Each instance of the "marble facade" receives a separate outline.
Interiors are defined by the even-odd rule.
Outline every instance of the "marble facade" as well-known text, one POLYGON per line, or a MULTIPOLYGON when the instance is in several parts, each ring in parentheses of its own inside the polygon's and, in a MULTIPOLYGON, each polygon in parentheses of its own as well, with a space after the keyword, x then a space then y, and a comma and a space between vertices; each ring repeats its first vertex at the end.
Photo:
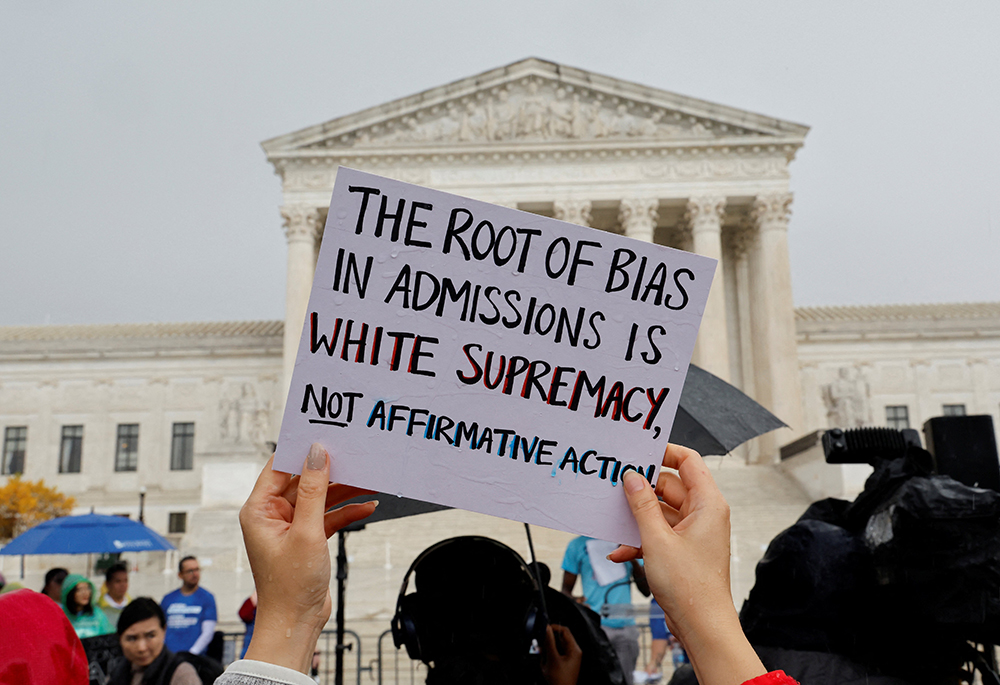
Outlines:
POLYGON ((761 439, 752 454, 755 460, 775 462, 779 445, 803 429, 797 374, 795 330, 787 239, 791 202, 788 165, 804 142, 808 127, 535 59, 526 60, 264 142, 262 147, 282 180, 288 259, 284 386, 288 385, 329 199, 338 166, 345 166, 695 252, 721 259, 694 355, 695 362, 720 376, 755 388, 755 396, 791 426, 761 439))

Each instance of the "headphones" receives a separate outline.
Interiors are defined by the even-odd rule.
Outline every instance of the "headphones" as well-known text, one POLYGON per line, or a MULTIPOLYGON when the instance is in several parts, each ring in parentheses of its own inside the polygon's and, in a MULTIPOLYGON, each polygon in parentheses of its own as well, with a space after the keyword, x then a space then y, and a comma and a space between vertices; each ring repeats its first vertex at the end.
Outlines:
MULTIPOLYGON (((404 576, 397 600, 396 609, 391 625, 391 631, 396 649, 405 645, 409 658, 429 663, 437 656, 430 653, 429 639, 421 625, 428 622, 427 617, 421 617, 421 605, 418 592, 406 594, 409 578, 428 557, 445 548, 456 544, 473 543, 491 546, 494 552, 513 558, 523 571, 530 583, 531 595, 522 623, 522 634, 524 653, 528 653, 534 640, 540 647, 543 643, 548 622, 540 609, 537 600, 543 589, 539 588, 534 576, 524 559, 511 548, 493 539, 480 536, 461 536, 439 542, 424 550, 412 563, 404 576)), ((468 573, 476 573, 476 568, 470 568, 468 573)))

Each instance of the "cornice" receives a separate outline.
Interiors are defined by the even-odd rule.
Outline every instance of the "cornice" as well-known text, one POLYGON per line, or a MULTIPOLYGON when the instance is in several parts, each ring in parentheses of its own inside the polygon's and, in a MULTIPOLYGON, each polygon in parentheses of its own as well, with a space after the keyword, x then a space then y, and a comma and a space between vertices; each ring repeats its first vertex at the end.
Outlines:
POLYGON ((976 303, 804 307, 796 309, 796 321, 797 337, 800 342, 812 343, 970 341, 982 341, 1000 338, 1000 302, 976 303))
POLYGON ((118 360, 168 360, 200 358, 281 356, 282 350, 283 321, 236 321, 232 322, 195 322, 128 324, 31 326, 0 327, 0 363, 13 363, 118 360))
POLYGON ((226 344, 215 345, 209 344, 187 347, 183 349, 163 349, 163 345, 138 348, 130 346, 126 348, 57 349, 49 344, 35 349, 11 349, 8 344, 0 345, 0 364, 59 363, 113 361, 163 362, 185 360, 232 358, 280 358, 283 352, 283 346, 280 340, 272 343, 257 341, 250 341, 245 345, 234 344, 230 341, 226 344))
POLYGON ((23 326, 0 326, 0 343, 21 342, 37 343, 45 341, 60 342, 67 344, 80 344, 85 340, 92 341, 103 340, 183 338, 189 339, 208 338, 262 338, 272 336, 281 338, 283 334, 283 321, 277 320, 257 321, 185 322, 105 324, 82 324, 23 326))
POLYGON ((861 342, 865 343, 904 342, 965 341, 980 341, 1000 339, 1000 327, 987 330, 955 327, 950 329, 926 330, 900 330, 886 331, 857 329, 853 330, 797 331, 797 339, 798 343, 846 343, 861 342))
POLYGON ((549 161, 558 160, 566 161, 609 157, 674 156, 681 158, 704 156, 726 157, 783 155, 790 162, 804 143, 798 138, 770 138, 749 139, 740 137, 705 140, 593 140, 546 142, 514 142, 417 145, 374 148, 316 148, 280 151, 268 156, 276 166, 294 160, 317 164, 350 166, 350 162, 362 163, 366 160, 377 159, 393 162, 404 160, 410 164, 472 162, 476 163, 545 160, 549 161))

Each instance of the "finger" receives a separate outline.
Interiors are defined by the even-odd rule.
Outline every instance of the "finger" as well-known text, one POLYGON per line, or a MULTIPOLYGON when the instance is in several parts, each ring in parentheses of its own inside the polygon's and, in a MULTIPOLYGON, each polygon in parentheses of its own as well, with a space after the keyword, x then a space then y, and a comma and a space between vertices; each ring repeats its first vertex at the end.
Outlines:
POLYGON ((306 459, 296 491, 296 498, 292 529, 306 534, 323 529, 326 495, 329 483, 329 455, 323 446, 314 442, 306 459))
POLYGON ((696 491, 698 496, 713 498, 717 495, 721 498, 721 494, 708 468, 699 454, 694 450, 678 445, 668 444, 664 456, 663 465, 677 471, 683 484, 689 492, 696 491))
POLYGON ((555 629, 556 627, 550 624, 546 628, 546 636, 545 640, 546 646, 546 656, 551 658, 559 654, 555 638, 555 629))
POLYGON ((626 545, 621 545, 611 553, 608 557, 611 561, 618 563, 623 563, 642 558, 642 549, 626 545))
POLYGON ((664 502, 660 502, 660 508, 662 515, 671 528, 673 528, 679 524, 683 519, 682 514, 676 509, 664 502))
POLYGON ((679 470, 681 464, 688 459, 693 457, 701 460, 700 454, 695 450, 676 444, 668 443, 664 453, 662 464, 664 467, 679 470))
POLYGON ((676 509, 680 508, 688 494, 688 490, 684 485, 679 476, 675 473, 671 471, 661 471, 658 478, 655 490, 660 497, 671 506, 676 509))
POLYGON ((342 503, 359 496, 378 494, 374 491, 337 483, 331 483, 328 488, 325 504, 325 510, 329 511, 332 508, 342 503))
POLYGON ((563 639, 563 643, 566 647, 566 655, 572 655, 577 653, 582 654, 582 650, 576 640, 571 630, 567 627, 557 625, 555 628, 559 632, 563 639))
POLYGON ((328 512, 324 516, 324 532, 327 539, 341 529, 357 521, 363 520, 372 514, 378 505, 378 500, 372 500, 368 502, 348 504, 328 512))
POLYGON ((284 489, 280 494, 294 506, 295 493, 297 492, 298 483, 300 479, 300 475, 293 475, 284 489))
POLYGON ((643 542, 651 540, 659 536, 665 530, 670 530, 661 511, 660 503, 653 489, 643 476, 634 471, 630 470, 624 475, 624 489, 630 507, 639 529, 640 536, 643 542))
MULTIPOLYGON (((376 494, 375 491, 367 490, 337 483, 332 483, 328 485, 325 503, 325 509, 327 510, 349 499, 363 495, 376 494)), ((299 477, 295 475, 281 495, 294 507, 296 503, 299 477)))

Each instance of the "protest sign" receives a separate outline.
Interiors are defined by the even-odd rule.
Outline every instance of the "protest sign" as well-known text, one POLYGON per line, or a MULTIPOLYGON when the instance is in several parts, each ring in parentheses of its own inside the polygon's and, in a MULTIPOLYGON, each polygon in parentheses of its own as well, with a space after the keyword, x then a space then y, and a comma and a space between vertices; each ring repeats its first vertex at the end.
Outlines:
POLYGON ((717 262, 709 258, 343 168, 338 171, 278 442, 274 468, 299 473, 311 443, 321 442, 332 455, 331 480, 637 546, 638 533, 620 486, 623 473, 633 469, 655 483, 717 262))

